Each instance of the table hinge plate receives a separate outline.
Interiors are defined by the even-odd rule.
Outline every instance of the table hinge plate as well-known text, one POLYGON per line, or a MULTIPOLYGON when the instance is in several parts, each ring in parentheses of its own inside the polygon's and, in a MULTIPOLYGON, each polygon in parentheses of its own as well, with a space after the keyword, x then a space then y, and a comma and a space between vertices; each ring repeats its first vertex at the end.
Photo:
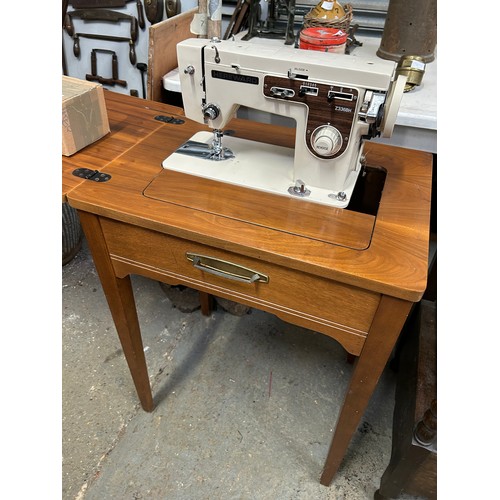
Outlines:
POLYGON ((111 175, 94 170, 86 168, 78 168, 73 171, 72 174, 78 177, 97 182, 105 182, 111 179, 111 175))
POLYGON ((173 116, 158 115, 154 117, 156 120, 161 121, 167 123, 176 124, 182 124, 185 122, 182 119, 173 117, 173 116))

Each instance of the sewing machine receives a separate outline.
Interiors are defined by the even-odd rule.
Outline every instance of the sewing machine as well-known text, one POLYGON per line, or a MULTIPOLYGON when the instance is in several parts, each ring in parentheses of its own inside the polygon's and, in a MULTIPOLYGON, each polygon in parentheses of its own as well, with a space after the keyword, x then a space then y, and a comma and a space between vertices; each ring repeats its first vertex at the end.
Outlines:
POLYGON ((391 61, 296 49, 289 46, 275 47, 229 40, 188 39, 176 45, 185 117, 213 128, 213 133, 204 131, 196 134, 163 162, 164 168, 286 196, 292 196, 327 205, 344 208, 348 205, 363 164, 363 141, 378 136, 391 137, 407 78, 395 76, 396 64, 391 61), (292 118, 296 124, 295 148, 288 148, 250 141, 225 134, 223 130, 235 115, 240 105, 246 107, 292 118))

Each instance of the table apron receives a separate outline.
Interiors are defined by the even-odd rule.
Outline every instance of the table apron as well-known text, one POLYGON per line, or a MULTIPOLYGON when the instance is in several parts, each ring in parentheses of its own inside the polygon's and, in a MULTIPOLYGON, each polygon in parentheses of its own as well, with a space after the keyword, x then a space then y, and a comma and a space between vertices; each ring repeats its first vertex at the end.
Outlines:
POLYGON ((107 218, 101 218, 101 225, 113 267, 117 277, 138 274, 173 285, 181 284, 275 314, 283 320, 327 335, 339 341, 348 352, 359 356, 380 300, 379 294, 265 261, 231 252, 213 246, 205 245, 107 218), (267 278, 268 282, 235 279, 230 275, 226 276, 201 269, 187 256, 192 253, 221 261, 224 268, 233 269, 232 265, 241 266, 267 278))

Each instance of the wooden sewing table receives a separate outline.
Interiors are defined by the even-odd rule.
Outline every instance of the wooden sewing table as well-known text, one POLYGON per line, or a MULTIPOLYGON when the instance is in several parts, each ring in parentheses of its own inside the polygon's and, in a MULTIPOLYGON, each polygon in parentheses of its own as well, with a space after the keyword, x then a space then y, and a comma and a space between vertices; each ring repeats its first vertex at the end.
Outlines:
MULTIPOLYGON (((353 375, 337 423, 321 479, 322 485, 329 485, 337 471, 413 304, 420 300, 426 287, 428 262, 432 159, 429 153, 369 143, 365 146, 367 163, 388 170, 377 216, 314 204, 230 186, 225 184, 165 171, 162 166, 163 159, 203 127, 182 118, 182 110, 164 104, 105 91, 111 133, 71 157, 63 157, 63 199, 78 211, 143 410, 152 411, 154 407, 130 277, 136 274, 173 285, 181 284, 198 290, 207 297, 212 294, 272 313, 287 321, 335 338, 356 360, 353 375), (94 169, 112 176, 106 183, 87 180, 72 175, 73 170, 81 167, 94 169), (158 115, 184 119, 181 125, 158 120, 158 115)), ((294 130, 235 119, 229 127, 239 137, 293 147, 294 130)))

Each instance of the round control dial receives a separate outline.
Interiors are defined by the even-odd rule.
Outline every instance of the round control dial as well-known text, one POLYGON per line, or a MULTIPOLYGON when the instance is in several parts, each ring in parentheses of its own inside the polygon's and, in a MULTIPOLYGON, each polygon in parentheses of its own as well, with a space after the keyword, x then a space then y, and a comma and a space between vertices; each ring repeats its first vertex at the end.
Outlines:
POLYGON ((211 104, 207 104, 202 108, 203 114, 205 119, 211 120, 215 120, 219 115, 220 113, 220 109, 218 105, 210 103, 211 104))
POLYGON ((338 129, 328 124, 317 127, 313 132, 311 136, 311 143, 312 147, 317 154, 323 156, 332 156, 340 150, 342 146, 342 137, 338 129))

